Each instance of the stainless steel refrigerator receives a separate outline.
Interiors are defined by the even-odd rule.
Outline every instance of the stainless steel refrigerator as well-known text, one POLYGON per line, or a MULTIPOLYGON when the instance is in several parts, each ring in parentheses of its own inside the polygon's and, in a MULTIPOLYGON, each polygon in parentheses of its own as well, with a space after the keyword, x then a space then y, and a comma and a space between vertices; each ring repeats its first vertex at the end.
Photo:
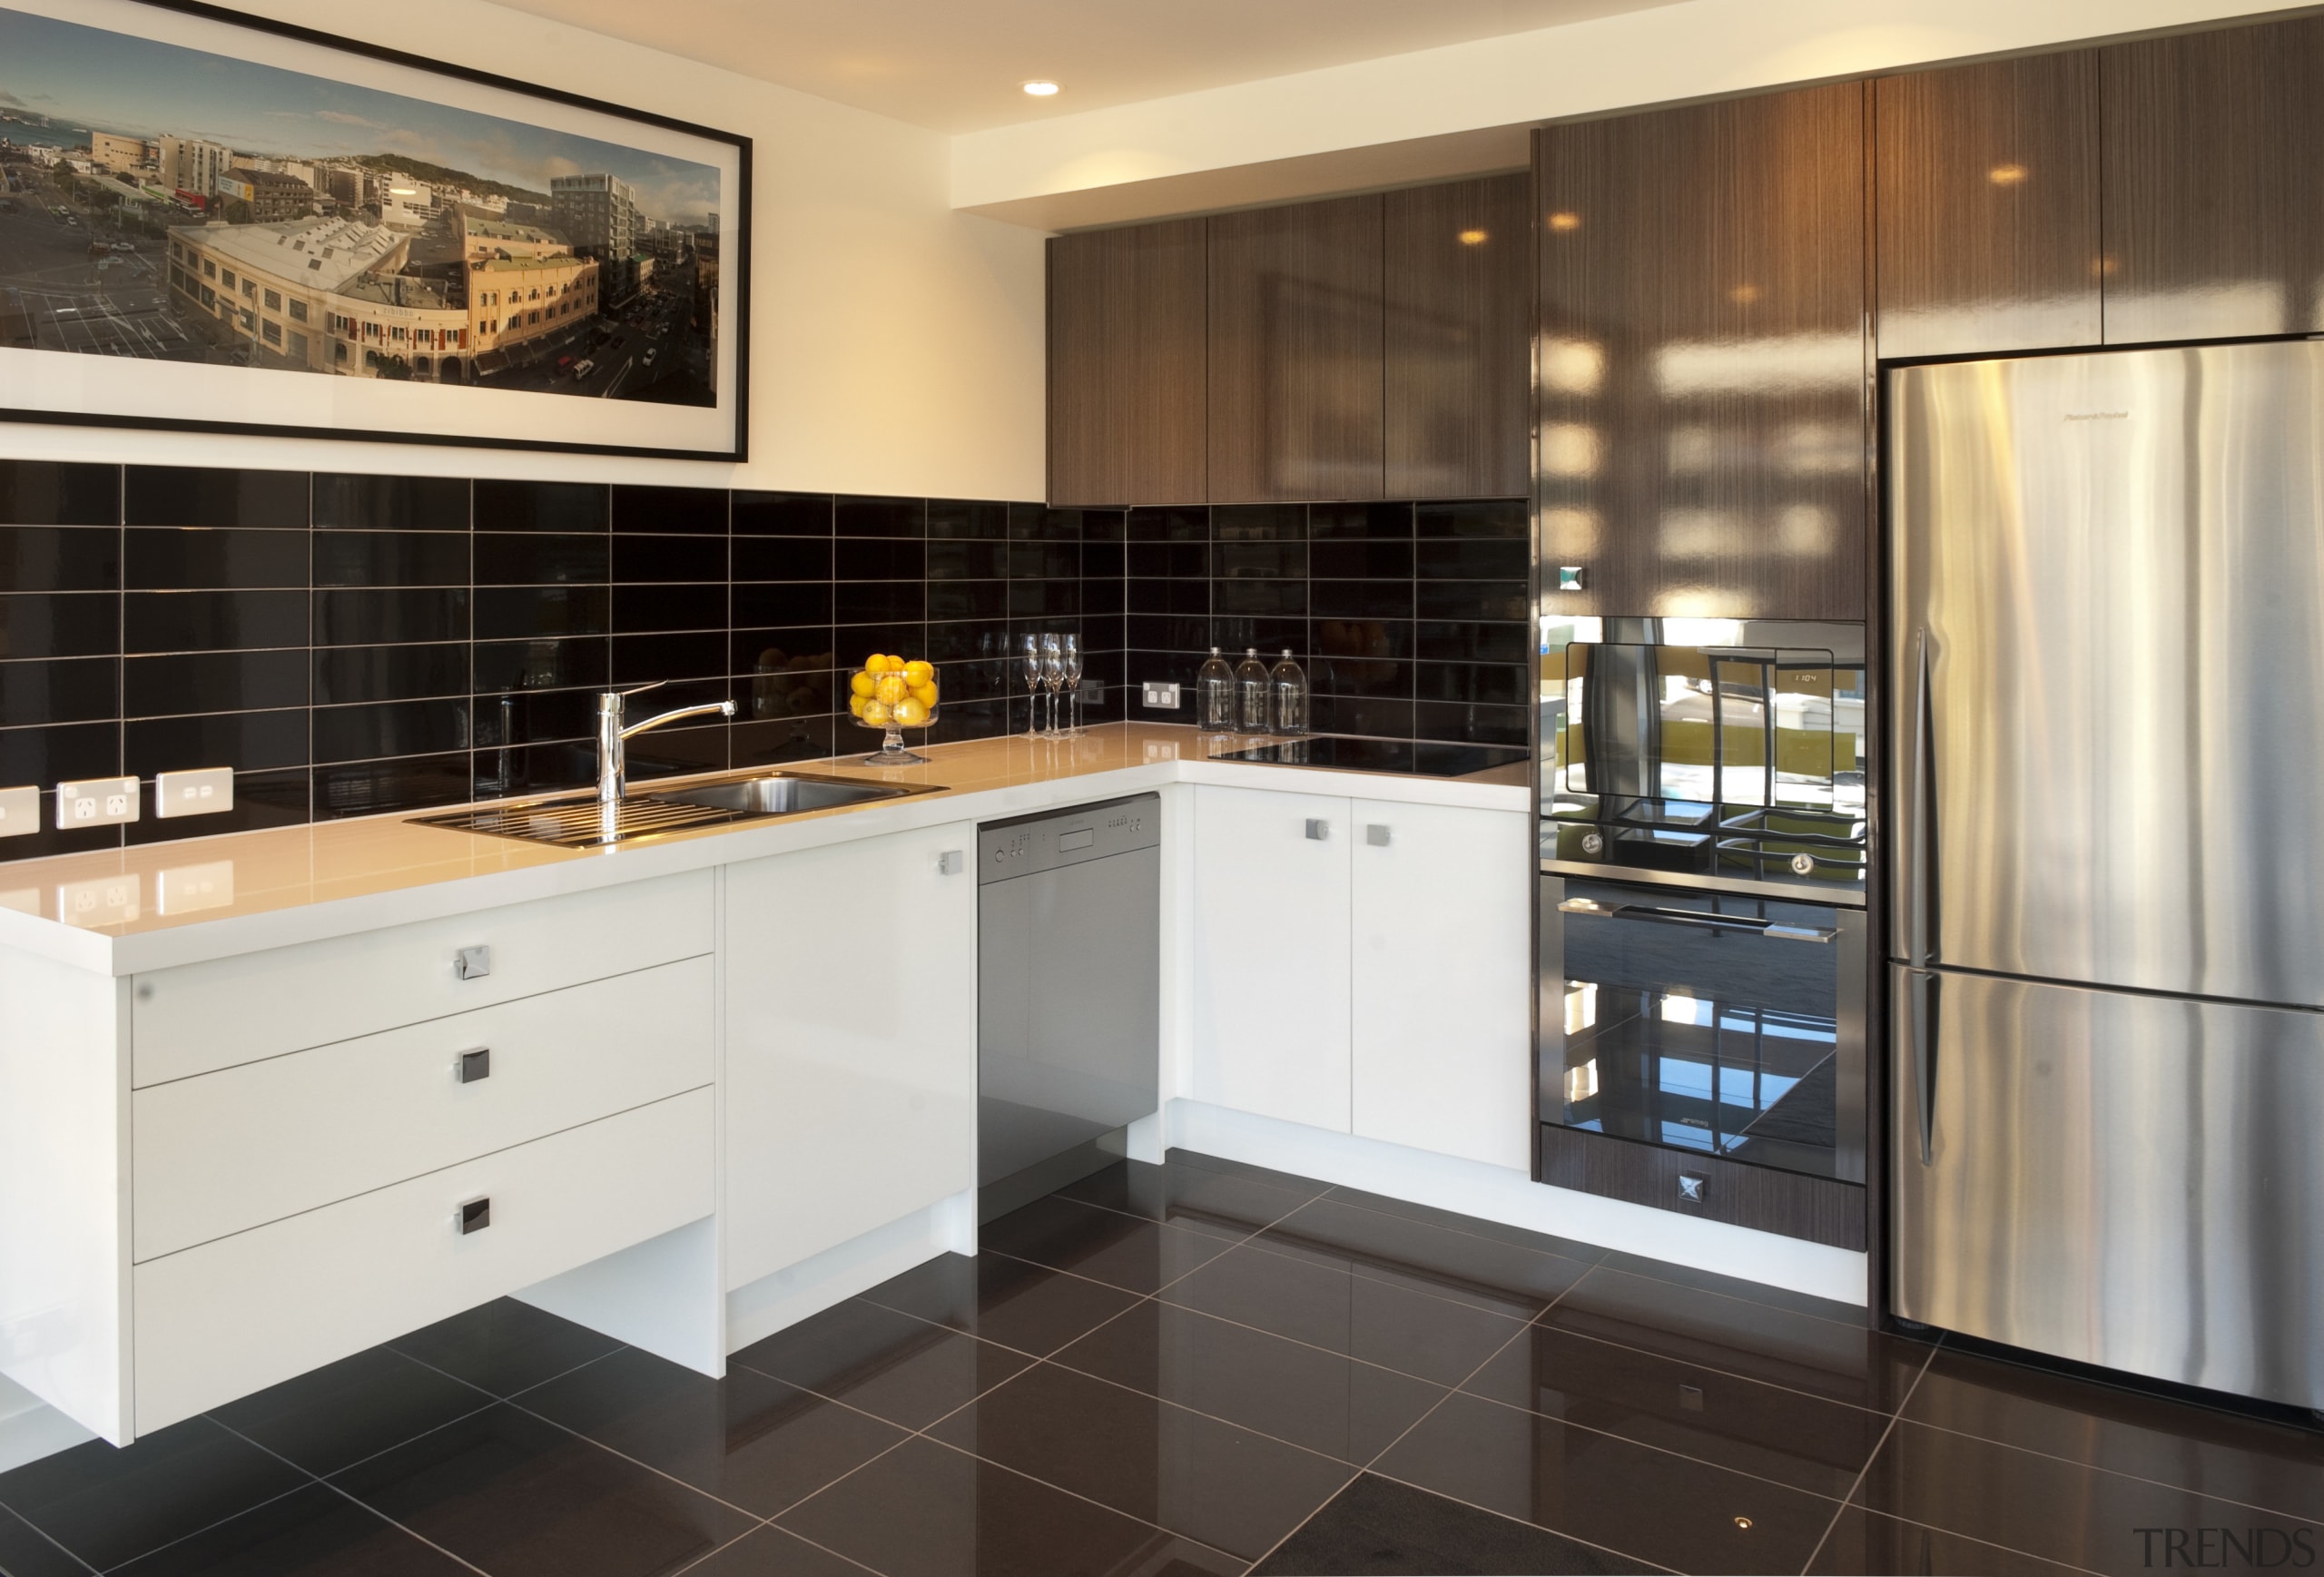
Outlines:
POLYGON ((1890 374, 1889 840, 1894 1307, 1903 1317, 2067 1358, 2253 1397, 2324 1408, 2324 343, 2293 341, 2092 353, 1909 368, 1890 374))

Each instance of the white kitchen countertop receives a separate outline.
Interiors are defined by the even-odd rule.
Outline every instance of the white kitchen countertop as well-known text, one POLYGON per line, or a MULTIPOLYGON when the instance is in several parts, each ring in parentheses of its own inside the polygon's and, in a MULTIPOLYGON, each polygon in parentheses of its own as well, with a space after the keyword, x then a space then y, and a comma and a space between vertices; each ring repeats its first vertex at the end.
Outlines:
POLYGON ((1256 742, 1206 737, 1183 725, 1128 723, 1093 726, 1083 738, 1052 743, 1016 736, 926 747, 930 764, 896 770, 862 767, 860 754, 777 767, 934 787, 908 798, 701 829, 603 849, 572 850, 413 823, 453 807, 249 832, 0 864, 0 945, 113 977, 354 933, 944 823, 991 820, 1191 782, 1523 813, 1531 808, 1522 764, 1454 779, 1221 762, 1207 757, 1256 742))

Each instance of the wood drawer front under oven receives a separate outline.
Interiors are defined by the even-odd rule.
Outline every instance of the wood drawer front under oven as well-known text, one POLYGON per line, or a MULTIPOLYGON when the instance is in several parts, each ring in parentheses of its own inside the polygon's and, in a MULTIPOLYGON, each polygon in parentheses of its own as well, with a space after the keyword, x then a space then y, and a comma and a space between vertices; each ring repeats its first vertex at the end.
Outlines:
POLYGON ((133 1083, 141 1088, 710 952, 713 945, 713 873, 695 872, 141 974, 133 991, 133 1083))
POLYGON ((141 1435, 697 1220, 714 1209, 713 1090, 703 1089, 134 1267, 133 1271, 135 1418, 141 1435))
POLYGON ((133 1260, 143 1262, 704 1086, 713 1079, 713 967, 705 956, 139 1089, 133 1093, 133 1260))

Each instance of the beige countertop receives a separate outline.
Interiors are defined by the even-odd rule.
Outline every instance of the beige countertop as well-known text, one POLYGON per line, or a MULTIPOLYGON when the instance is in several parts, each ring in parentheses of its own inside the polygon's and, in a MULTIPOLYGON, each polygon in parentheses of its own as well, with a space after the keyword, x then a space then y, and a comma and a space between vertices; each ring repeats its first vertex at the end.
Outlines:
POLYGON ((893 770, 864 767, 860 752, 827 761, 784 764, 790 769, 931 787, 930 793, 653 837, 604 849, 571 850, 414 823, 409 812, 0 863, 0 943, 98 972, 120 975, 721 864, 910 828, 1000 817, 1192 782, 1489 809, 1530 809, 1522 764, 1452 779, 1211 761, 1210 756, 1257 742, 1201 735, 1188 726, 1130 723, 1098 725, 1078 739, 1050 742, 1015 736, 926 747, 929 764, 893 770))

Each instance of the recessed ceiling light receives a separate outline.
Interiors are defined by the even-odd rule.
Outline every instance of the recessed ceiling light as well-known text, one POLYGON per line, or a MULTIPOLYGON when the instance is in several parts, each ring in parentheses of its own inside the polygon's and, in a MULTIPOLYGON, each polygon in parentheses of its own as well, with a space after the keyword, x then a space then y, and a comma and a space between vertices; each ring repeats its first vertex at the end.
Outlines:
POLYGON ((1029 95, 1039 97, 1053 96, 1059 92, 1059 84, 1047 80, 1034 80, 1026 82, 1022 85, 1022 91, 1029 95))

